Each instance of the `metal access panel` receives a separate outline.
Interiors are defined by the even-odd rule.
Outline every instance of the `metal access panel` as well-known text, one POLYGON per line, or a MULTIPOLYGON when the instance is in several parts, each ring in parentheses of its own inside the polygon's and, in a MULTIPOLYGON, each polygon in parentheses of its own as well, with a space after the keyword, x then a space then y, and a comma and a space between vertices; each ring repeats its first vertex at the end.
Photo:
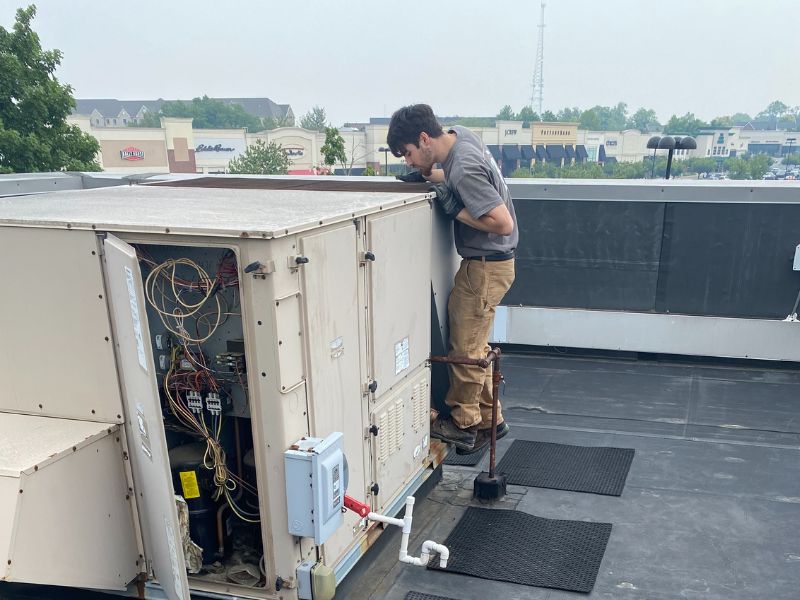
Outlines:
POLYGON ((372 376, 378 385, 376 397, 386 392, 428 359, 430 350, 431 295, 431 207, 427 204, 417 204, 407 209, 367 217, 367 249, 375 255, 375 260, 368 263, 369 314, 371 337, 370 349, 372 376))
POLYGON ((135 249, 109 234, 104 241, 105 270, 120 376, 124 398, 126 436, 130 446, 130 457, 136 488, 140 519, 146 557, 151 562, 154 573, 169 600, 189 600, 189 591, 182 546, 156 378, 141 275, 135 249))
POLYGON ((123 453, 118 425, 0 412, 0 580, 15 582, 88 588, 125 590, 140 570, 134 518, 123 461, 123 453))
MULTIPOLYGON (((309 411, 310 435, 322 438, 334 432, 342 432, 344 449, 349 467, 349 494, 362 502, 367 502, 367 479, 368 451, 364 442, 366 411, 361 388, 362 356, 359 326, 364 320, 358 297, 359 258, 357 254, 357 232, 353 222, 300 238, 299 249, 308 260, 301 268, 309 378, 309 411)), ((355 527, 359 519, 355 513, 349 511, 344 517, 345 525, 327 540, 324 547, 325 561, 332 565, 353 542, 360 529, 355 527)))
POLYGON ((0 279, 4 290, 0 318, 0 379, 3 383, 3 391, 0 395, 0 410, 78 419, 120 423, 122 411, 98 245, 94 232, 50 229, 3 227, 0 232, 0 279))
POLYGON ((430 371, 429 367, 421 367, 398 389, 384 397, 370 414, 370 422, 378 428, 378 432, 372 441, 374 480, 379 486, 379 491, 376 512, 381 512, 392 504, 398 493, 410 482, 423 466, 429 450, 430 371))

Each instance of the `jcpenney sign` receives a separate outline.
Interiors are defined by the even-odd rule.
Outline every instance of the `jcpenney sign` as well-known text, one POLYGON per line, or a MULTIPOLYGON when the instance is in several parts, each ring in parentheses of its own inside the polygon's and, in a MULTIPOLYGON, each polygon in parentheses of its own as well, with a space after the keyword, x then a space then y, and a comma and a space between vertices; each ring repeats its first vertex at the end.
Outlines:
POLYGON ((214 159, 223 158, 227 159, 235 157, 244 152, 245 147, 245 143, 244 139, 228 138, 207 138, 195 136, 195 153, 198 159, 214 159))

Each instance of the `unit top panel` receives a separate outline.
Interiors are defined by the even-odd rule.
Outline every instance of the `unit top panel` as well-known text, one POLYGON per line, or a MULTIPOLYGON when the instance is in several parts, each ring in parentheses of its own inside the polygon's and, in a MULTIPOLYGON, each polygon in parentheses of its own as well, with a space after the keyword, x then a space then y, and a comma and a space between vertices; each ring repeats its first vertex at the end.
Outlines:
POLYGON ((30 196, 0 198, 0 226, 17 226, 84 229, 114 232, 134 232, 237 237, 274 238, 425 200, 431 195, 424 192, 330 192, 299 190, 270 190, 193 188, 146 186, 125 186, 90 190, 63 191, 30 196))
POLYGON ((0 476, 18 477, 20 473, 51 459, 55 459, 62 453, 84 445, 91 439, 107 434, 109 429, 116 429, 116 425, 102 423, 50 417, 9 413, 0 413, 0 476))

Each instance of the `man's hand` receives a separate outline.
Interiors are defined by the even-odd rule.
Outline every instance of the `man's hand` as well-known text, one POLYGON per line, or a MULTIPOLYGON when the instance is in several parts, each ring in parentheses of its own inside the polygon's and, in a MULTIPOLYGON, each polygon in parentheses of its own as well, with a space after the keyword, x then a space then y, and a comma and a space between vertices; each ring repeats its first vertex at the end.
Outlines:
POLYGON ((400 175, 396 176, 397 179, 404 182, 422 183, 427 181, 422 174, 418 171, 412 171, 404 175, 400 175))
POLYGON ((439 168, 440 169, 432 169, 430 174, 425 176, 428 181, 432 183, 445 183, 445 178, 443 169, 439 168))
POLYGON ((459 195, 448 187, 446 183, 436 183, 428 189, 436 193, 436 201, 446 215, 454 220, 465 207, 459 195))

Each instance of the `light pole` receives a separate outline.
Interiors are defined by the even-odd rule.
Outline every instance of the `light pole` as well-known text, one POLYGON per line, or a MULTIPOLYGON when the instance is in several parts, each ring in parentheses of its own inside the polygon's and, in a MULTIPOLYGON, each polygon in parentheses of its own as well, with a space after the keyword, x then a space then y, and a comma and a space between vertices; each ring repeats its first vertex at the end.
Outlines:
POLYGON ((796 138, 792 137, 790 138, 786 138, 786 142, 788 146, 787 157, 786 170, 788 171, 791 162, 792 150, 792 145, 796 142, 796 138))
POLYGON ((696 140, 690 136, 681 137, 663 136, 652 136, 647 143, 647 149, 654 149, 653 169, 654 171, 655 157, 655 151, 658 149, 665 149, 669 150, 666 169, 665 179, 669 179, 670 175, 674 151, 677 150, 692 150, 697 148, 696 140))
POLYGON ((386 147, 379 147, 377 152, 382 152, 384 153, 385 163, 385 170, 384 175, 388 177, 388 153, 391 152, 390 148, 386 147))

